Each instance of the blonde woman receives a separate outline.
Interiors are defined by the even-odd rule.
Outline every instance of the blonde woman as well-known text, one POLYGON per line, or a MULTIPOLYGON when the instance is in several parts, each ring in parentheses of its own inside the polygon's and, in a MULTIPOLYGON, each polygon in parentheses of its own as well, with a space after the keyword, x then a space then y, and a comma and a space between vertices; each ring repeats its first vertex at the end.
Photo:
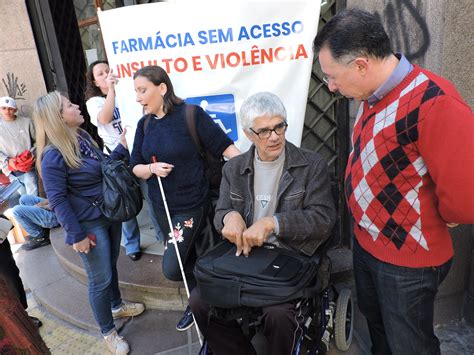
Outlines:
MULTIPOLYGON (((37 168, 43 180, 44 186, 50 205, 66 233, 65 242, 71 245, 81 258, 88 276, 89 299, 94 316, 99 326, 108 349, 115 354, 128 354, 130 345, 115 331, 114 318, 135 316, 144 312, 144 304, 127 302, 121 299, 116 265, 120 250, 121 224, 113 223, 103 216, 98 208, 89 202, 101 197, 102 180, 100 151, 90 136, 79 127, 84 121, 79 108, 57 92, 52 92, 37 99, 34 109, 33 117, 36 128, 38 156, 37 168), (68 185, 76 189, 79 195, 69 192, 68 185)), ((120 145, 115 154, 125 147, 120 145)))

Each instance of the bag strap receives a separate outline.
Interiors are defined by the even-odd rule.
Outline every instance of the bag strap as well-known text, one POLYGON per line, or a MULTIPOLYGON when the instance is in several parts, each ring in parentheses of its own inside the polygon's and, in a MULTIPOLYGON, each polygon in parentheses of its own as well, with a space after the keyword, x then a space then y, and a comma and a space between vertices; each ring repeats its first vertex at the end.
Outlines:
MULTIPOLYGON (((87 201, 92 205, 96 207, 98 207, 100 202, 96 199, 92 199, 82 195, 79 191, 71 185, 67 183, 67 189, 73 194, 77 197, 81 198, 87 201)), ((106 155, 105 155, 103 151, 102 151, 91 142, 90 143, 92 148, 96 153, 99 157, 99 162, 102 163, 107 159, 111 159, 106 155)))
POLYGON ((69 184, 67 184, 67 188, 71 193, 77 197, 81 198, 85 200, 95 207, 99 207, 99 202, 97 199, 95 200, 82 195, 78 190, 69 184))
POLYGON ((187 127, 190 134, 199 153, 203 160, 207 165, 207 160, 205 152, 198 135, 196 126, 195 111, 195 106, 193 105, 186 105, 185 109, 186 121, 187 127))

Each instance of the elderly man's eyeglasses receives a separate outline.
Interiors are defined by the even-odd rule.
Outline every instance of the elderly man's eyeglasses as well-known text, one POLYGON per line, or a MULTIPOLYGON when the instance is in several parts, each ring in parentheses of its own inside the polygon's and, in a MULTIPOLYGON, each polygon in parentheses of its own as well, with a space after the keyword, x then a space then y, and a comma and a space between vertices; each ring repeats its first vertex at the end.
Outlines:
POLYGON ((270 137, 272 133, 273 132, 274 132, 278 135, 282 135, 287 129, 288 125, 286 122, 282 122, 276 126, 272 129, 268 129, 266 128, 262 129, 257 132, 251 128, 248 129, 253 132, 255 134, 261 139, 266 139, 270 137))

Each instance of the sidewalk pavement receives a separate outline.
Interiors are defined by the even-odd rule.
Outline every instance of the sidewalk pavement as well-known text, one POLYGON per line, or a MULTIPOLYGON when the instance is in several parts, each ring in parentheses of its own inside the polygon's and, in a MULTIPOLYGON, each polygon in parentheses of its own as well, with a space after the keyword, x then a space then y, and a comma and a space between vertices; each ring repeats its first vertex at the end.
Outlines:
MULTIPOLYGON (((28 313, 41 319, 43 325, 40 329, 40 334, 53 355, 74 354, 102 355, 106 353, 106 349, 103 344, 101 335, 81 329, 59 319, 49 313, 35 301, 33 296, 30 291, 28 294, 28 313)), ((474 327, 469 326, 463 321, 457 321, 441 326, 436 326, 435 331, 441 342, 441 351, 442 355, 463 355, 474 354, 474 327)), ((152 348, 147 348, 139 345, 136 340, 130 354, 180 355, 186 355, 197 354, 199 346, 195 338, 195 331, 193 327, 187 335, 189 344, 165 351, 161 352, 157 352, 152 348)), ((362 349, 356 345, 358 335, 355 336, 354 342, 349 351, 345 353, 338 351, 333 344, 331 349, 327 355, 347 354, 360 355, 371 354, 368 349, 362 349)), ((133 333, 142 333, 141 337, 155 337, 153 329, 143 329, 136 324, 129 323, 130 329, 135 328, 133 333)), ((135 335, 130 331, 124 332, 120 332, 128 338, 135 335)), ((132 321, 138 321, 138 318, 132 321)))
MULTIPOLYGON (((43 321, 40 333, 53 354, 106 354, 107 352, 92 316, 87 297, 87 287, 67 273, 60 265, 51 245, 27 252, 18 250, 15 255, 25 286, 31 288, 28 293, 29 313, 43 321), (47 304, 40 305, 35 297, 44 296, 44 292, 52 295, 47 304), (78 318, 73 314, 82 316, 83 321, 73 325, 58 318, 62 317, 71 321, 78 318), (53 308, 60 304, 66 305, 61 312, 50 313, 53 308), (80 325, 88 330, 81 329, 76 325, 80 325), (65 310, 70 313, 66 317, 65 310)), ((182 311, 148 309, 143 315, 117 323, 120 332, 131 345, 131 354, 187 355, 197 354, 200 347, 194 326, 186 332, 177 332, 174 327, 182 315, 182 311)), ((435 331, 440 340, 442 355, 461 355, 474 354, 474 327, 468 326, 463 320, 435 327, 435 331)), ((355 302, 354 309, 354 331, 353 342, 349 350, 344 353, 337 350, 333 344, 327 355, 361 355, 370 354, 370 343, 366 323, 355 302)), ((337 285, 351 288, 354 296, 354 285, 352 281, 337 285)), ((46 299, 39 297, 42 301, 46 299)))

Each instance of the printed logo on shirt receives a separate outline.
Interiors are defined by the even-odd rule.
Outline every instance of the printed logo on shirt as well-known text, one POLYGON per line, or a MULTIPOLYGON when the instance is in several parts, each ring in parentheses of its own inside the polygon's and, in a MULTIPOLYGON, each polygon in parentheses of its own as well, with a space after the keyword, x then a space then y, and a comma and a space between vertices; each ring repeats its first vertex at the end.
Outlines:
POLYGON ((235 110, 235 102, 233 94, 223 94, 221 95, 190 97, 185 99, 186 103, 193 104, 201 107, 228 136, 228 137, 234 141, 238 141, 237 120, 235 110))
POLYGON ((121 118, 119 108, 117 107, 114 108, 113 116, 113 120, 117 120, 121 118))
MULTIPOLYGON (((117 122, 113 122, 112 126, 117 130, 119 134, 122 134, 123 130, 121 123, 121 121, 117 122)), ((113 114, 113 121, 115 121, 120 120, 121 116, 120 117, 120 112, 118 107, 115 107, 113 114)))
POLYGON ((261 194, 263 195, 256 195, 256 199, 258 202, 259 200, 262 207, 263 208, 265 208, 271 200, 271 195, 265 194, 261 194))

